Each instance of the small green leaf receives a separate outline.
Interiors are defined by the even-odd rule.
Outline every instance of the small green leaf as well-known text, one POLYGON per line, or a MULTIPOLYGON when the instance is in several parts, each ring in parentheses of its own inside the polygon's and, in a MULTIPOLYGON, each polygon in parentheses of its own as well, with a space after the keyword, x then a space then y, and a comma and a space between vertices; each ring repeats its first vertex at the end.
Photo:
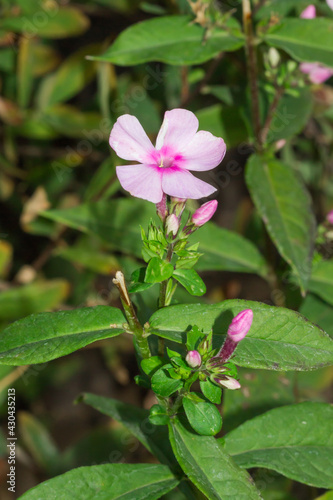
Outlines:
POLYGON ((149 420, 152 424, 160 426, 161 425, 167 425, 169 422, 170 418, 166 412, 165 407, 164 409, 161 405, 155 404, 157 405, 153 405, 150 409, 149 420))
POLYGON ((325 261, 323 260, 313 265, 313 267, 309 284, 309 290, 316 294, 330 304, 333 305, 333 259, 325 261))
POLYGON ((191 295, 200 296, 206 293, 206 288, 205 284, 196 271, 192 269, 177 269, 173 272, 173 276, 191 295))
POLYGON ((221 402, 222 393, 222 389, 213 383, 209 380, 205 380, 207 381, 200 381, 200 388, 205 397, 210 401, 215 404, 220 404, 221 402))
POLYGON ((205 336, 195 324, 187 334, 186 341, 186 346, 188 351, 195 350, 196 350, 201 341, 205 336))
POLYGON ((162 366, 163 366, 164 362, 165 362, 163 358, 159 356, 151 356, 150 358, 144 359, 141 362, 141 367, 144 372, 145 373, 149 376, 152 376, 155 371, 162 366))
POLYGON ((163 465, 147 464, 106 464, 84 467, 80 467, 42 483, 28 491, 20 497, 24 500, 38 500, 42 498, 50 500, 67 500, 71 498, 78 500, 85 500, 92 498, 103 500, 118 500, 128 498, 132 498, 136 500, 155 500, 176 487, 178 483, 168 467, 163 465))
POLYGON ((157 257, 153 257, 149 262, 147 267, 145 279, 145 283, 158 283, 164 281, 168 279, 172 276, 174 270, 173 265, 157 257))
POLYGON ((300 404, 280 407, 272 410, 246 422, 230 433, 225 436, 226 451, 231 454, 238 465, 244 468, 262 467, 274 470, 296 481, 320 488, 333 488, 333 406, 325 403, 318 403, 306 402, 300 404))
POLYGON ((184 397, 183 402, 184 410, 191 426, 198 434, 208 436, 213 436, 221 430, 222 426, 222 418, 217 408, 212 404, 200 398, 199 401, 194 400, 190 395, 184 397))
POLYGON ((164 397, 169 397, 183 386, 183 382, 181 380, 172 378, 168 372, 168 369, 172 369, 172 365, 166 365, 163 367, 156 371, 152 377, 151 382, 152 390, 158 395, 164 397))

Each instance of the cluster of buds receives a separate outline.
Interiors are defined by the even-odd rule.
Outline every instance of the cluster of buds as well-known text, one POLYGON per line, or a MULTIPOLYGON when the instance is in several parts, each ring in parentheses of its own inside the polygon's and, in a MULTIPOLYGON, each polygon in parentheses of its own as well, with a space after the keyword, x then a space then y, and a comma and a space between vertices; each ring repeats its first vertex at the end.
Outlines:
POLYGON ((200 370, 199 379, 204 381, 207 377, 215 384, 232 390, 239 389, 241 386, 238 380, 236 379, 237 373, 236 367, 229 361, 233 355, 240 341, 244 339, 251 327, 253 319, 253 311, 250 309, 239 312, 232 321, 228 329, 226 340, 218 353, 211 357, 212 337, 210 334, 199 346, 197 350, 192 350, 187 353, 186 360, 187 364, 193 369, 200 370))

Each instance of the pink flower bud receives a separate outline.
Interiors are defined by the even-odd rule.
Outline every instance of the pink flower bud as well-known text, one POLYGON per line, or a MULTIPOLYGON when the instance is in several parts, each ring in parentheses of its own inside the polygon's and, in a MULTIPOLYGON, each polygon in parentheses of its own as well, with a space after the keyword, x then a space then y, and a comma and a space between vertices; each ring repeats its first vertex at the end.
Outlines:
POLYGON ((164 192, 162 198, 160 202, 156 204, 157 215, 159 216, 163 223, 165 221, 167 214, 167 209, 166 196, 164 192))
POLYGON ((233 354, 239 342, 246 336, 249 331, 252 324, 253 316, 253 312, 250 308, 241 312, 234 317, 228 329, 227 336, 225 342, 216 357, 218 357, 224 362, 228 361, 233 354))
POLYGON ((300 16, 301 18, 306 19, 312 19, 316 17, 316 8, 315 6, 311 4, 304 10, 302 12, 300 16))
POLYGON ((227 334, 233 341, 238 343, 240 341, 246 336, 249 331, 252 324, 253 318, 253 312, 250 308, 241 312, 234 317, 229 327, 227 334))
POLYGON ((210 220, 216 211, 218 204, 218 203, 215 199, 204 204, 198 209, 195 212, 192 217, 191 221, 196 227, 200 227, 210 220))
POLYGON ((241 386, 239 382, 235 379, 226 375, 222 375, 218 377, 213 377, 212 381, 215 383, 224 387, 231 390, 236 390, 241 388, 241 386))
POLYGON ((331 211, 326 215, 326 219, 329 223, 333 225, 333 210, 331 211))
POLYGON ((186 356, 186 361, 191 368, 198 368, 201 364, 201 357, 198 351, 194 350, 193 351, 189 351, 186 356))
POLYGON ((166 220, 166 233, 168 234, 172 233, 175 236, 177 233, 179 229, 179 221, 176 215, 174 214, 172 214, 168 216, 166 220))

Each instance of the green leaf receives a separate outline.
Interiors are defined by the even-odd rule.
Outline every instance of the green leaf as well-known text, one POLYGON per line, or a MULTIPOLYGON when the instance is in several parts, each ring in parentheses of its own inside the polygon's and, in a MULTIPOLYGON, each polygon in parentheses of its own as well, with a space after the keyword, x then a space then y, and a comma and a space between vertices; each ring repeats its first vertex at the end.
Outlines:
POLYGON ((74 96, 82 90, 92 79, 96 70, 96 63, 87 60, 85 56, 97 47, 84 47, 70 55, 61 65, 56 72, 43 79, 39 88, 38 95, 38 102, 39 108, 43 109, 58 103, 66 101, 74 96))
POLYGON ((61 278, 43 282, 36 282, 26 285, 5 290, 0 293, 0 321, 10 321, 30 314, 39 312, 57 307, 67 296, 69 292, 69 283, 61 278))
POLYGON ((289 13, 294 7, 298 7, 305 8, 307 4, 306 0, 270 0, 268 3, 261 6, 255 15, 256 19, 262 19, 266 17, 271 18, 274 16, 283 17, 289 13))
POLYGON ((150 357, 142 360, 141 363, 141 367, 144 373, 148 375, 148 376, 152 376, 153 373, 165 363, 164 359, 162 357, 158 356, 152 356, 150 357))
POLYGON ((222 426, 222 418, 217 408, 212 404, 200 398, 192 399, 192 393, 191 393, 183 398, 183 406, 187 417, 191 426, 198 434, 206 436, 213 436, 221 430, 222 426))
POLYGON ((206 293, 206 288, 205 284, 196 271, 192 269, 177 269, 173 272, 173 276, 191 295, 200 296, 206 293))
POLYGON ((122 324, 126 321, 120 309, 106 306, 95 306, 97 307, 85 308, 68 311, 50 312, 31 315, 8 326, 0 335, 0 364, 21 365, 46 362, 66 355, 96 341, 118 335, 123 332, 122 324))
POLYGON ((211 436, 200 436, 196 434, 179 420, 175 417, 169 427, 171 445, 179 463, 184 471, 192 482, 211 500, 232 500, 236 499, 257 500, 261 498, 250 477, 245 471, 241 471, 215 438, 211 436))
POLYGON ((45 217, 88 234, 94 234, 98 236, 113 248, 124 251, 125 253, 134 255, 141 258, 141 250, 142 244, 141 239, 140 224, 146 224, 151 218, 156 219, 156 209, 154 205, 143 200, 131 198, 125 198, 117 200, 96 202, 82 205, 73 208, 60 210, 52 210, 41 213, 45 217))
MULTIPOLYGON (((199 121, 200 130, 206 130, 218 137, 223 137, 228 148, 237 146, 241 143, 248 140, 248 134, 242 114, 242 109, 238 106, 229 106, 225 107, 219 104, 214 104, 214 105, 198 110, 196 114, 199 121)), ((228 184, 233 175, 236 175, 235 170, 240 173, 242 170, 238 164, 236 168, 232 167, 230 175, 228 171, 218 172, 211 172, 209 177, 217 178, 217 182, 222 182, 222 187, 228 184)))
POLYGON ((170 418, 168 414, 166 413, 166 409, 164 408, 160 405, 156 404, 157 405, 154 405, 150 408, 149 421, 153 424, 158 426, 163 425, 167 425, 169 422, 170 418))
POLYGON ((225 436, 226 451, 231 454, 238 465, 244 468, 261 467, 272 469, 296 481, 320 488, 333 488, 333 408, 330 404, 305 402, 300 404, 277 408, 246 422, 235 430, 225 436))
POLYGON ((205 397, 210 401, 215 404, 220 404, 221 402, 222 393, 222 389, 213 383, 208 379, 209 380, 204 381, 200 381, 200 388, 205 397))
POLYGON ((85 32, 89 26, 89 18, 84 15, 81 11, 73 7, 61 7, 57 4, 52 3, 49 8, 45 8, 41 13, 40 21, 36 23, 36 18, 35 14, 29 16, 11 17, 0 20, 0 29, 12 30, 21 33, 27 37, 36 36, 53 39, 77 36, 85 32))
POLYGON ((172 378, 169 373, 168 370, 172 368, 172 365, 167 364, 162 368, 156 371, 152 377, 151 382, 151 386, 153 391, 158 395, 164 397, 169 397, 175 392, 183 386, 182 380, 172 378))
POLYGON ((215 224, 209 222, 202 227, 195 234, 192 239, 200 242, 199 249, 204 255, 200 258, 196 267, 199 271, 214 270, 223 270, 241 272, 256 273, 263 277, 267 276, 267 265, 264 259, 253 243, 236 233, 219 227, 215 224))
POLYGON ((326 301, 333 306, 333 259, 325 261, 323 260, 314 265, 312 270, 311 277, 309 284, 309 290, 317 295, 326 301))
POLYGON ((328 304, 315 295, 308 294, 301 306, 299 312, 312 322, 318 325, 323 329, 333 338, 333 307, 328 304))
POLYGON ((250 308, 254 314, 253 322, 249 332, 236 349, 234 361, 236 365, 253 368, 270 369, 282 371, 293 370, 310 370, 330 365, 333 361, 333 342, 327 334, 296 312, 280 307, 276 307, 252 301, 238 300, 228 300, 214 305, 195 304, 176 305, 161 309, 153 314, 149 321, 153 331, 160 336, 178 343, 185 344, 187 331, 195 324, 207 334, 213 329, 214 333, 214 348, 220 348, 225 338, 226 333, 232 319, 241 311, 250 308))
POLYGON ((314 243, 315 229, 315 221, 311 206, 311 200, 303 185, 291 168, 274 159, 265 161, 259 155, 253 155, 249 160, 246 171, 246 181, 255 205, 265 224, 270 236, 277 247, 281 255, 293 269, 302 291, 306 289, 311 270, 311 262, 314 243))
POLYGON ((99 500, 142 500, 153 500, 157 499, 177 486, 178 482, 167 466, 151 464, 106 464, 87 467, 79 467, 57 477, 44 482, 30 490, 20 497, 25 500, 38 500, 45 498, 52 500, 67 500, 72 497, 78 500, 85 500, 92 498, 99 500))
POLYGON ((111 62, 123 66, 135 65, 151 61, 157 61, 177 65, 186 65, 199 64, 213 58, 222 51, 233 51, 242 47, 244 42, 240 31, 237 27, 235 36, 226 30, 214 29, 204 40, 205 30, 200 26, 193 23, 191 17, 177 15, 167 16, 146 20, 129 27, 120 34, 116 40, 102 56, 92 57, 94 59, 111 62))
POLYGON ((149 262, 146 271, 145 282, 150 283, 158 283, 168 279, 172 276, 174 269, 172 264, 161 259, 157 257, 153 257, 149 262))
POLYGON ((26 412, 21 411, 18 415, 19 431, 22 439, 29 452, 40 467, 49 474, 52 475, 59 473, 61 461, 60 453, 47 430, 34 416, 26 412))
POLYGON ((298 61, 313 62, 318 62, 328 66, 332 66, 333 46, 333 19, 321 18, 312 19, 286 19, 280 24, 272 28, 266 33, 262 37, 264 41, 273 46, 284 50, 290 55, 298 61))
POLYGON ((267 137, 267 141, 270 143, 276 142, 282 139, 288 139, 296 135, 302 131, 309 120, 313 107, 313 97, 310 89, 306 88, 299 91, 299 96, 286 95, 282 97, 274 114, 267 137))

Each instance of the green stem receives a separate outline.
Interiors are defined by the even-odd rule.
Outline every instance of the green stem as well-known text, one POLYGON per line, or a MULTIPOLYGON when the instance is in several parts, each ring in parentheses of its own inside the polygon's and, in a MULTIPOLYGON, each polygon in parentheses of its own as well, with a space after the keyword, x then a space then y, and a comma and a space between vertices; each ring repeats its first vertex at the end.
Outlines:
POLYGON ((147 335, 144 329, 140 323, 137 317, 132 303, 129 297, 125 282, 124 276, 122 272, 118 271, 115 278, 114 277, 113 282, 117 287, 120 293, 120 297, 126 318, 131 331, 134 335, 136 339, 136 344, 138 348, 140 354, 143 359, 148 358, 151 356, 147 335))
POLYGON ((246 41, 246 53, 248 77, 250 86, 252 115, 253 125, 256 143, 260 148, 260 136, 261 128, 260 119, 259 96, 257 77, 257 60, 254 39, 253 28, 252 13, 250 0, 242 0, 243 10, 243 23, 246 41))

